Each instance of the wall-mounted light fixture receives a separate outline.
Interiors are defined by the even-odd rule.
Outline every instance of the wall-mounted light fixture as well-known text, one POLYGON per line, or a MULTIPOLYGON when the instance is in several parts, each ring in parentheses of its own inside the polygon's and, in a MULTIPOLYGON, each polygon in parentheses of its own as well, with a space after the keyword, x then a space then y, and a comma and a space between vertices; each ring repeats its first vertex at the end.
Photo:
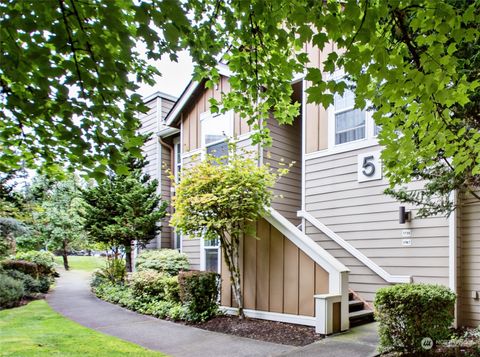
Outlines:
POLYGON ((400 206, 399 209, 399 222, 400 224, 404 224, 411 221, 411 213, 410 211, 406 211, 405 206, 400 206))

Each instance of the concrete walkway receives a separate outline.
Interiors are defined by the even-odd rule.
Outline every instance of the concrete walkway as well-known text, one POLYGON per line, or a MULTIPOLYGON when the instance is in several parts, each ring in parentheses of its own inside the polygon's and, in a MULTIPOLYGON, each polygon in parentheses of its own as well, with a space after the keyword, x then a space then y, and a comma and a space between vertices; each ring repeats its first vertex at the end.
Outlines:
POLYGON ((265 342, 203 330, 158 319, 136 313, 98 299, 90 292, 89 283, 89 273, 77 271, 61 272, 55 288, 47 297, 47 301, 53 309, 70 319, 90 328, 137 344, 150 349, 159 351, 175 357, 191 356, 202 357, 280 356, 340 356, 370 356, 374 355, 377 340, 375 324, 371 324, 353 329, 345 334, 338 335, 301 348, 265 342))

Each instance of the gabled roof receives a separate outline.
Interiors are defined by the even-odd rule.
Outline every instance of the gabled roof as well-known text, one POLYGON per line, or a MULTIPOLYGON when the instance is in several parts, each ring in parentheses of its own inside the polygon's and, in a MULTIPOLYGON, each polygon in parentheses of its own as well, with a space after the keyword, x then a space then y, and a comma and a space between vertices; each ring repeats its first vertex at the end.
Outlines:
POLYGON ((167 99, 171 101, 176 102, 178 98, 160 91, 156 91, 155 93, 143 97, 143 102, 146 103, 147 103, 159 97, 162 98, 167 99))
MULTIPOLYGON (((180 115, 182 111, 188 103, 199 87, 204 81, 197 82, 192 79, 189 83, 167 115, 165 119, 165 125, 169 126, 176 122, 180 115)), ((231 72, 227 65, 221 63, 216 66, 220 75, 227 77, 231 77, 231 72)))

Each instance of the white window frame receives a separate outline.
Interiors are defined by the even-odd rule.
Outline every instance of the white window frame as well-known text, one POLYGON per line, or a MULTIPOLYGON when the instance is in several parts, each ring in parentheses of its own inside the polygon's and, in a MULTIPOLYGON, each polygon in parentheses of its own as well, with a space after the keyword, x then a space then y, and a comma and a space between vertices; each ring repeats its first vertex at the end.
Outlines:
MULTIPOLYGON (((182 148, 181 137, 180 136, 173 138, 174 158, 174 174, 175 182, 178 183, 180 179, 180 173, 178 169, 179 167, 181 171, 183 165, 182 152, 182 148), (178 160, 180 157, 180 161, 178 160)), ((178 233, 176 229, 174 229, 173 232, 174 245, 174 249, 178 249, 181 253, 183 250, 183 235, 178 233), (179 239, 177 243, 177 234, 179 239)), ((171 194, 174 195, 175 193, 172 184, 172 190, 171 194)))
POLYGON ((200 270, 205 271, 206 269, 206 251, 209 250, 217 250, 218 255, 217 262, 217 270, 216 272, 220 274, 221 272, 221 259, 222 261, 221 249, 220 238, 218 238, 218 245, 216 246, 206 246, 204 237, 202 237, 204 236, 200 237, 200 270))
MULTIPOLYGON (((365 116, 365 137, 360 139, 339 144, 334 143, 336 135, 335 130, 336 125, 335 114, 336 114, 334 104, 332 104, 327 108, 328 126, 328 150, 337 153, 356 149, 358 148, 377 144, 375 132, 375 124, 372 116, 373 112, 368 110, 364 110, 365 116)), ((337 70, 327 79, 339 81, 344 78, 345 74, 343 70, 337 70)), ((369 106, 367 102, 367 107, 369 106)))

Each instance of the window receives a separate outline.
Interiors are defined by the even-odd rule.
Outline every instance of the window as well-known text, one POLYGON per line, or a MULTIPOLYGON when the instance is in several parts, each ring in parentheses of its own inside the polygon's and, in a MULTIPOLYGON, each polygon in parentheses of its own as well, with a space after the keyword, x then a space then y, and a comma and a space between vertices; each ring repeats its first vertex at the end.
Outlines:
POLYGON ((181 149, 180 138, 178 137, 174 139, 174 172, 175 182, 178 183, 180 179, 180 175, 182 166, 181 155, 181 149))
POLYGON ((208 112, 202 114, 201 119, 201 124, 202 146, 205 150, 206 153, 216 157, 226 156, 228 153, 228 145, 226 141, 227 138, 232 136, 232 116, 230 111, 229 113, 213 115, 208 112))
POLYGON ((211 240, 206 240, 202 239, 203 245, 202 253, 201 266, 202 270, 215 272, 220 273, 220 247, 219 238, 211 240))
POLYGON ((364 111, 354 108, 354 94, 350 89, 345 89, 343 95, 335 94, 334 99, 335 136, 335 145, 346 143, 366 138, 366 116, 364 111))

